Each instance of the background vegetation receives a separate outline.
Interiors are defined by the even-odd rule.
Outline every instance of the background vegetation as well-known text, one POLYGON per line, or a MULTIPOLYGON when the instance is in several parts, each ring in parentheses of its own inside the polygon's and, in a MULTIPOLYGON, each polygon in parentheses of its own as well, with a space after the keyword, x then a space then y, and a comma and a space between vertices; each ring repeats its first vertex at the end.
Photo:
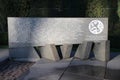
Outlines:
POLYGON ((0 45, 8 45, 8 36, 7 17, 108 17, 109 19, 109 38, 111 41, 111 47, 114 48, 120 48, 120 42, 119 44, 120 38, 120 18, 120 0, 0 0, 0 45))

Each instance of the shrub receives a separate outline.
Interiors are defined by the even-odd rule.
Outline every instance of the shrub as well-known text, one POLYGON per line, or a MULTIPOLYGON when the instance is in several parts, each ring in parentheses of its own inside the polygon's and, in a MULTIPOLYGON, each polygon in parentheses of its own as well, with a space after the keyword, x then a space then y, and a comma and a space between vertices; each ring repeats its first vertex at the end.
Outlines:
POLYGON ((8 45, 8 33, 6 32, 2 33, 0 33, 0 45, 8 45))

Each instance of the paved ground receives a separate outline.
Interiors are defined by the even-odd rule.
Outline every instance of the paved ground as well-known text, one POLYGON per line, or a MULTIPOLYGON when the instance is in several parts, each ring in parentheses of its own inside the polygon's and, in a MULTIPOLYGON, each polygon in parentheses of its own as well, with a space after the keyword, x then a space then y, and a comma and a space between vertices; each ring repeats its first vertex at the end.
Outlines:
MULTIPOLYGON (((70 58, 72 59, 66 59, 59 61, 56 62, 45 59, 42 58, 42 59, 35 63, 27 62, 11 61, 7 60, 1 63, 0 64, 0 80, 104 80, 105 74, 107 70, 106 67, 106 63, 100 61, 94 60, 83 60, 85 61, 78 59, 74 58, 76 59, 70 58)), ((108 79, 111 80, 120 80, 119 78, 115 79, 113 76, 113 79, 108 79)), ((118 76, 120 73, 120 72, 117 71, 118 76)), ((111 73, 114 74, 114 71, 111 73)), ((111 75, 112 74, 108 75, 111 76, 111 75)))
MULTIPOLYGON (((83 61, 79 59, 75 59, 71 58, 72 59, 67 59, 61 60, 56 62, 45 59, 41 59, 41 60, 35 63, 28 62, 24 62, 12 61, 8 60, 8 58, 9 54, 8 49, 0 49, 0 80, 104 80, 104 77, 106 77, 105 73, 109 74, 108 75, 107 77, 108 77, 114 74, 117 74, 117 76, 113 76, 111 80, 120 80, 120 78, 117 78, 119 76, 120 72, 119 70, 109 70, 107 71, 106 67, 106 63, 95 60, 94 59, 90 60, 85 60, 83 61), (118 79, 113 78, 115 77, 118 79)), ((119 54, 120 53, 111 53, 115 55, 111 55, 111 59, 119 54)), ((115 62, 115 64, 120 65, 118 60, 117 63, 115 62)), ((113 61, 117 61, 115 60, 117 59, 113 60, 113 61)))
POLYGON ((11 61, 7 59, 7 60, 4 61, 0 63, 0 80, 18 80, 16 79, 21 78, 22 74, 24 74, 29 68, 29 67, 33 65, 35 63, 27 62, 21 62, 15 61, 11 61))
POLYGON ((98 61, 94 60, 90 61, 91 60, 87 60, 83 61, 78 59, 74 59, 70 58, 72 59, 67 59, 56 62, 49 62, 45 59, 42 59, 33 65, 29 70, 28 74, 26 74, 24 78, 21 79, 23 80, 103 80, 105 75, 105 63, 103 62, 98 61), (94 65, 91 65, 92 64, 94 65))

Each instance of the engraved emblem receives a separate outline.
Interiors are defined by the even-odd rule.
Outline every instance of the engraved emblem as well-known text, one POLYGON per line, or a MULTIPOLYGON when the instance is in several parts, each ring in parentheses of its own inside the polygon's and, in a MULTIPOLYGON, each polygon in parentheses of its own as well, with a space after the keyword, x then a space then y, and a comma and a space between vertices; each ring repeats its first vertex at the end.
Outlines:
POLYGON ((104 29, 104 24, 99 20, 92 20, 89 24, 89 31, 93 34, 98 34, 102 33, 102 32, 104 29))

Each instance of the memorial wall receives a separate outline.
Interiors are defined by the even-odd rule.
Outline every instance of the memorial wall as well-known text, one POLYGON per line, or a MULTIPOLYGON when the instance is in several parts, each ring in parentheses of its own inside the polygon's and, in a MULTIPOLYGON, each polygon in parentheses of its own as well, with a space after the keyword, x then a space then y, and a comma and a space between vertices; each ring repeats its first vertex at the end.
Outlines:
POLYGON ((62 45, 63 44, 79 44, 83 42, 84 41, 91 41, 98 42, 102 40, 107 40, 108 38, 108 19, 106 18, 28 18, 20 17, 22 18, 14 17, 10 17, 8 18, 8 22, 9 40, 9 46, 10 48, 17 47, 37 46, 44 46, 48 44, 62 45))

